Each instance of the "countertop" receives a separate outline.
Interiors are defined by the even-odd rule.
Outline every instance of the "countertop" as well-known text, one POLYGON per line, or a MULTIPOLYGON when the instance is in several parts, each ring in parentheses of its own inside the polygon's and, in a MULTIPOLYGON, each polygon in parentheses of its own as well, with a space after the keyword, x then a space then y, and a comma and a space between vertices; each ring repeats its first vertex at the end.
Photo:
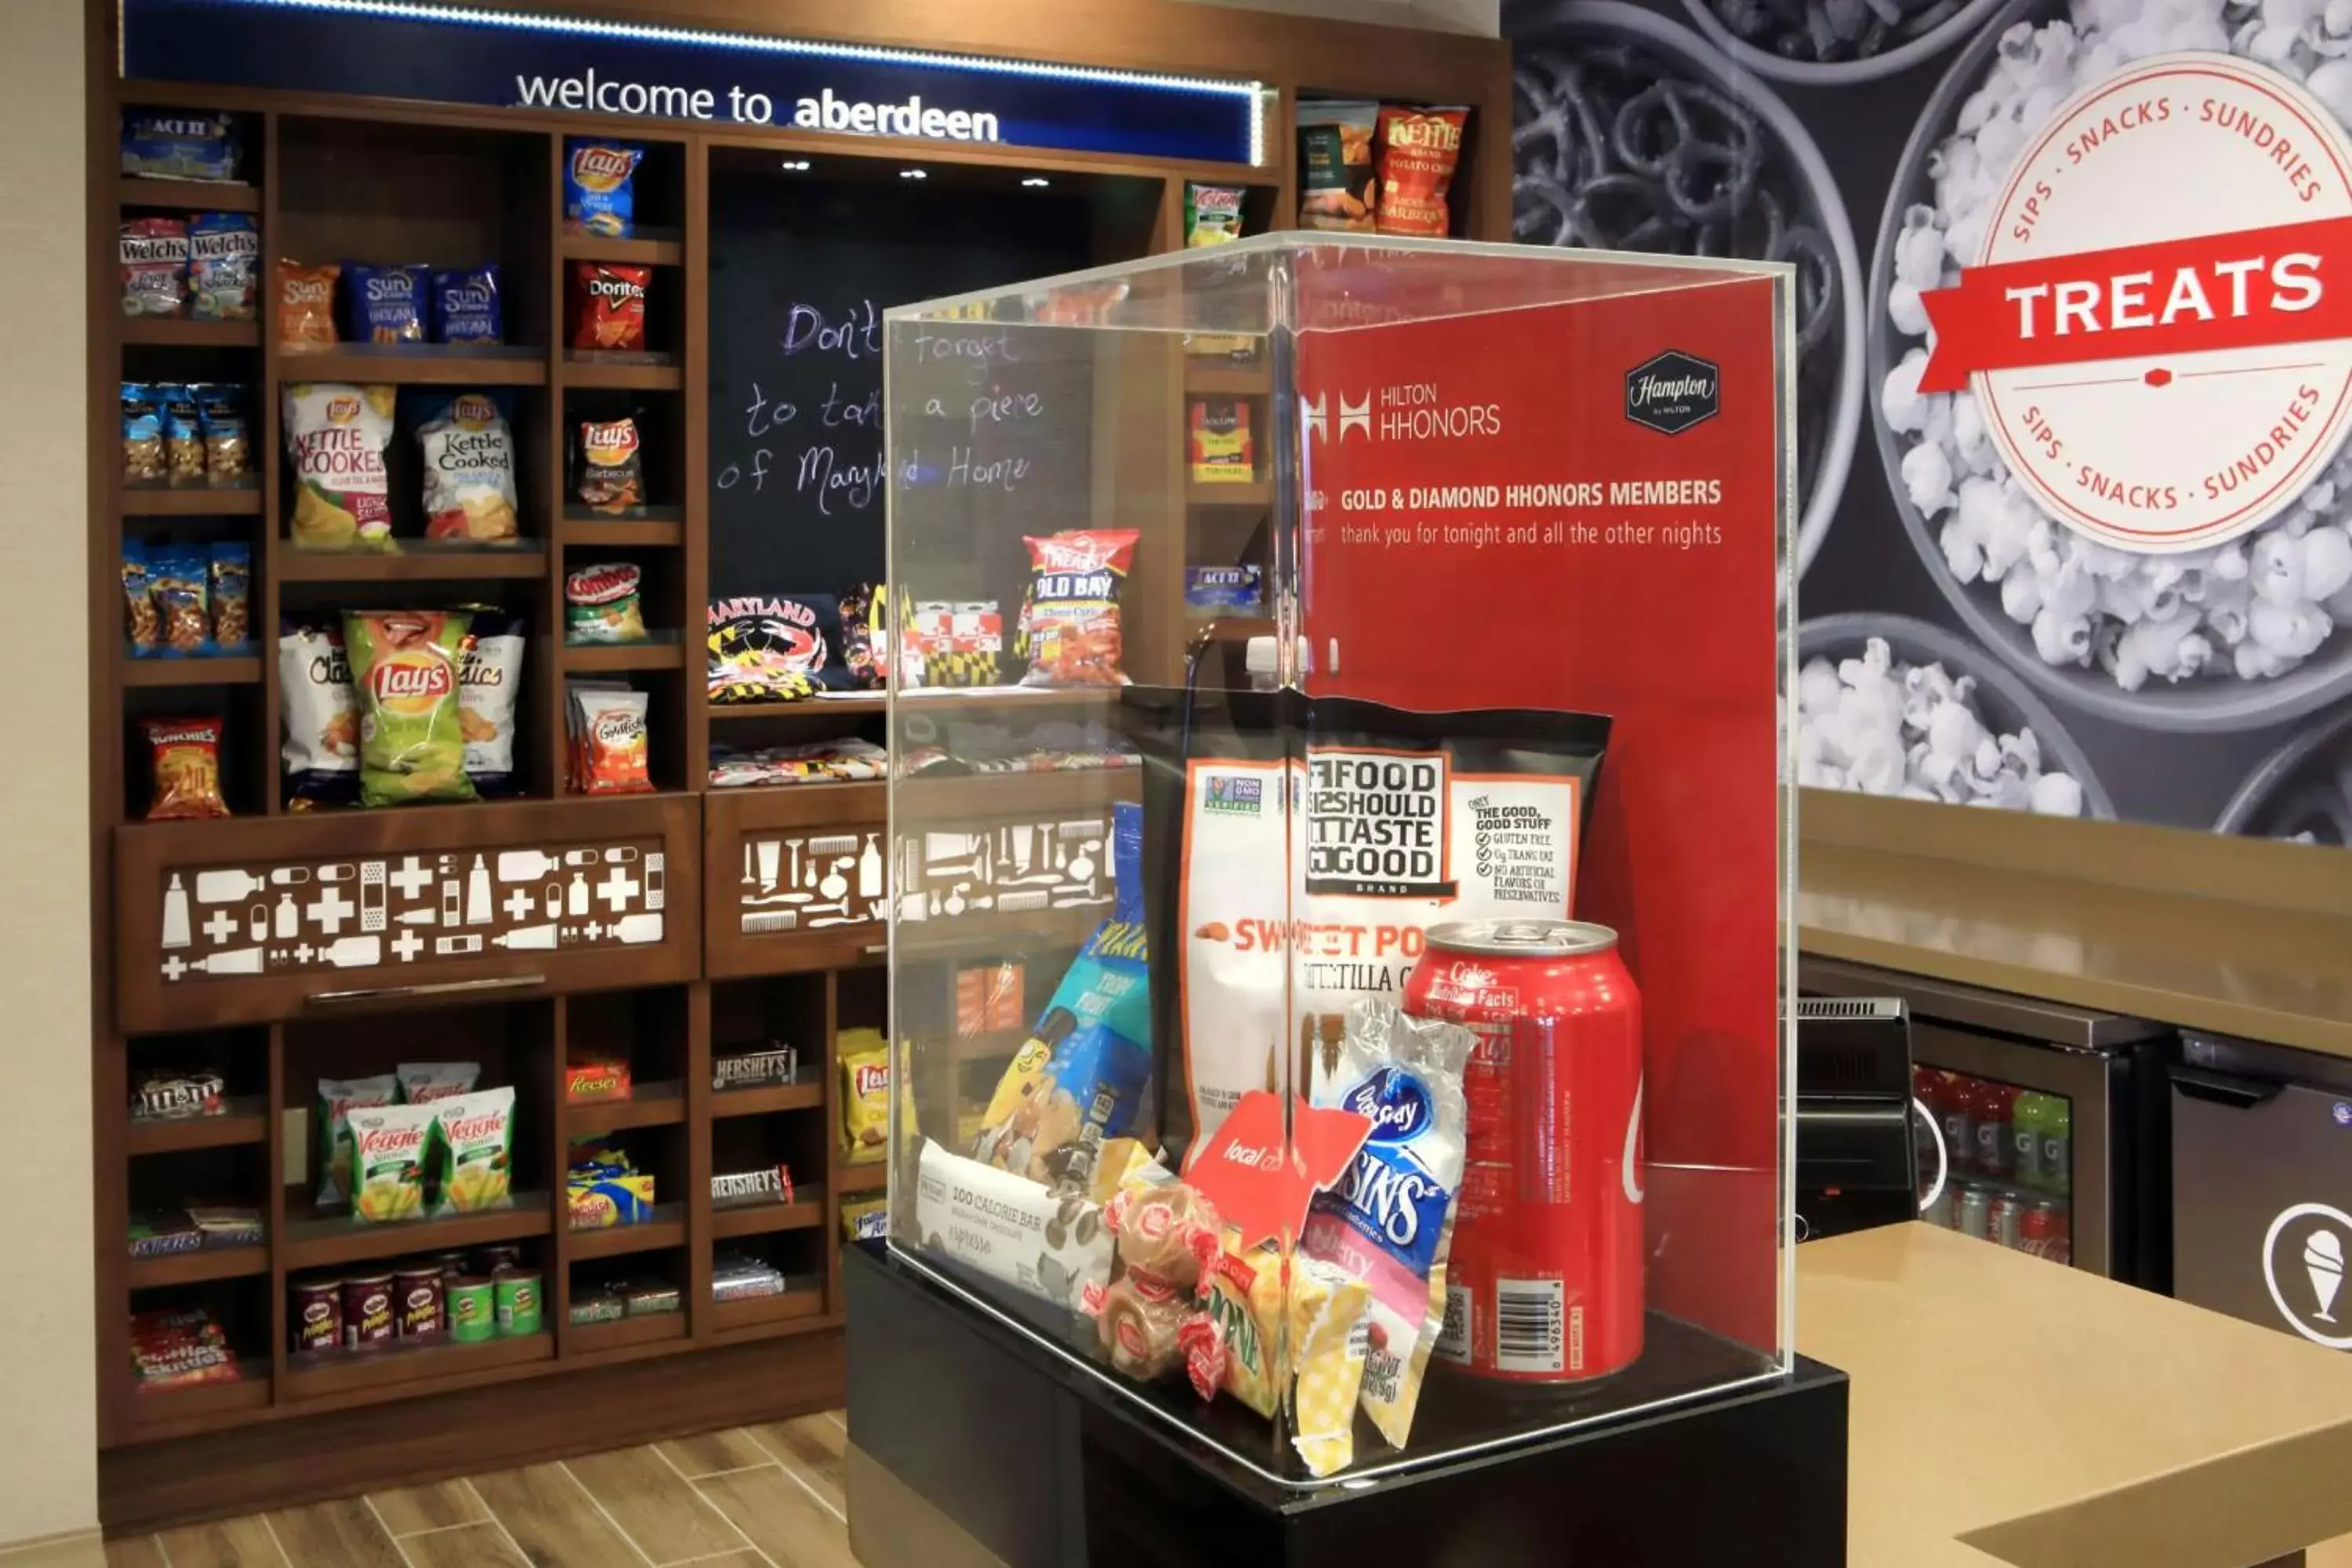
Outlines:
POLYGON ((1810 1243, 1797 1249, 1799 1348, 1850 1374, 1850 1568, 2243 1568, 2352 1531, 2352 1360, 2281 1333, 1918 1223, 1810 1243))
MULTIPOLYGON (((2327 910, 2280 907, 1940 857, 1815 840, 1809 831, 1800 853, 1797 913, 1802 952, 2352 1058, 2352 919, 2327 910)), ((2352 885, 2352 862, 2341 875, 2352 885)))

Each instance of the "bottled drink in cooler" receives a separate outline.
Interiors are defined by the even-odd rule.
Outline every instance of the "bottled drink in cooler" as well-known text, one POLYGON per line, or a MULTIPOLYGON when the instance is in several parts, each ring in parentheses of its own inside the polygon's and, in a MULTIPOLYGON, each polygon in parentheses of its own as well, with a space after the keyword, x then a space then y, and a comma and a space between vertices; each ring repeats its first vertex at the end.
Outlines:
POLYGON ((2040 1172, 2041 1134, 2049 1097, 2032 1091, 2019 1093, 2011 1109, 2010 1145, 2011 1166, 2010 1179, 2028 1187, 2042 1185, 2040 1172))
POLYGON ((1933 1074, 1937 1097, 1931 1103, 1939 1114, 1948 1163, 1953 1173, 1975 1169, 1976 1151, 1972 1112, 1972 1098, 1965 1080, 1937 1069, 1933 1074))
POLYGON ((2007 1180, 2012 1168, 2010 1142, 2011 1111, 2018 1091, 2009 1086, 1987 1080, 1972 1080, 1978 1172, 1985 1176, 2007 1180))
POLYGON ((2060 1096, 2043 1096, 2044 1105, 2039 1122, 2040 1152, 2037 1165, 2042 1187, 2063 1195, 2071 1191, 2071 1108, 2069 1100, 2060 1096))
POLYGON ((2023 1249, 2063 1264, 2071 1262, 2070 1228, 2065 1212, 2057 1205, 2043 1199, 2025 1212, 2021 1220, 2021 1234, 2023 1249))

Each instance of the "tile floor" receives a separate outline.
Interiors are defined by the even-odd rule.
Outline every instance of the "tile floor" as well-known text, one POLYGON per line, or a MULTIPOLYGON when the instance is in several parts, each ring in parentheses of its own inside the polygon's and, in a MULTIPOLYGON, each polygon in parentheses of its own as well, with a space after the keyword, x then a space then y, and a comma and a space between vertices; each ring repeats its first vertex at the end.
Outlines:
POLYGON ((0 1555, 0 1568, 856 1568, 847 1541, 841 1485, 846 1424, 837 1412, 755 1427, 723 1430, 655 1445, 105 1542, 102 1555, 87 1550, 0 1555))

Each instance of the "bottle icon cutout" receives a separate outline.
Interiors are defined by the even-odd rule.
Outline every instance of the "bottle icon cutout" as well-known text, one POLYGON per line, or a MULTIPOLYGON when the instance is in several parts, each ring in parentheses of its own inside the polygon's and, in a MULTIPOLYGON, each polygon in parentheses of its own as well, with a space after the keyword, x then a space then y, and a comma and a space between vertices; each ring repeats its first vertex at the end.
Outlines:
POLYGON ((2314 1232, 2305 1243, 2303 1255, 2306 1272, 2317 1301, 2316 1321, 2331 1323, 2337 1321, 2332 1314, 2332 1308, 2342 1287, 2345 1264, 2343 1242, 2332 1229, 2314 1232))

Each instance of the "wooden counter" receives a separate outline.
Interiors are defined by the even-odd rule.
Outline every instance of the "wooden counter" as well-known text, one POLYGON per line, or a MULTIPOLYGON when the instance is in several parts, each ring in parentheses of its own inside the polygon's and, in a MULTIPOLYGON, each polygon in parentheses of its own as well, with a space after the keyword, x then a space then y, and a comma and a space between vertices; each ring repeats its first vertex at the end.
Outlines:
POLYGON ((1797 914, 1802 952, 2352 1058, 2352 863, 2343 852, 2126 825, 2020 818, 2007 812, 1965 811, 1804 792, 1797 914))
POLYGON ((1798 1250, 1798 1345, 1850 1375, 1850 1568, 2080 1568, 2087 1563, 2156 1568, 2244 1568, 2352 1531, 2352 1362, 2290 1336, 1915 1223, 1808 1244, 1798 1250))

